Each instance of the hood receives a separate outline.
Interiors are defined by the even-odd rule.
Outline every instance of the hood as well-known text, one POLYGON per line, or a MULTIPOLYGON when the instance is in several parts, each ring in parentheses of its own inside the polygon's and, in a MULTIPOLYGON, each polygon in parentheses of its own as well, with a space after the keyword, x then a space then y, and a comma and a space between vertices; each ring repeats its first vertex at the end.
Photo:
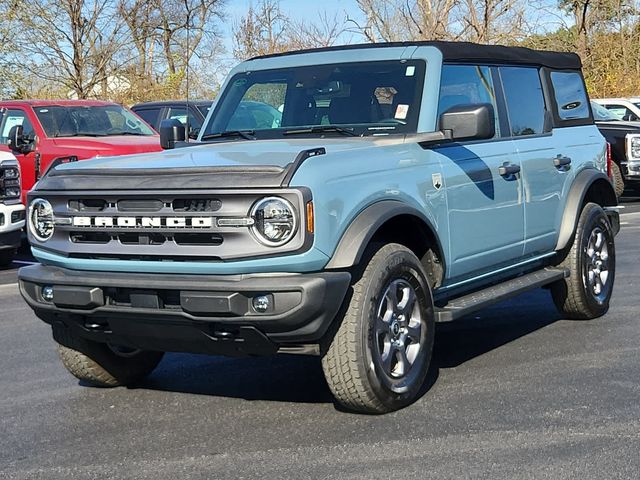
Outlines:
POLYGON ((107 156, 134 154, 149 152, 156 152, 161 150, 159 135, 144 136, 120 135, 122 136, 94 137, 60 137, 52 139, 53 144, 58 147, 66 149, 75 154, 81 158, 89 158, 97 155, 102 157, 107 156))
POLYGON ((16 157, 11 153, 6 151, 0 150, 0 162, 10 160, 16 160, 16 157))
POLYGON ((351 150, 363 149, 384 144, 403 143, 404 136, 387 137, 322 138, 273 140, 229 141, 168 150, 158 153, 99 158, 86 161, 59 165, 37 184, 38 190, 117 189, 198 188, 227 187, 231 188, 278 187, 286 184, 297 167, 295 160, 302 151, 323 147, 328 155, 351 150))
POLYGON ((390 141, 372 137, 355 137, 353 138, 308 139, 282 140, 248 140, 236 141, 232 140, 164 151, 153 154, 131 155, 124 157, 104 157, 71 165, 65 165, 57 168, 78 170, 83 169, 165 169, 170 168, 213 167, 273 166, 284 167, 293 161, 301 151, 325 146, 327 154, 353 149, 366 148, 376 144, 390 141))
POLYGON ((619 121, 613 120, 615 121, 595 121, 597 128, 614 129, 629 132, 640 132, 640 122, 635 122, 619 120, 619 121))

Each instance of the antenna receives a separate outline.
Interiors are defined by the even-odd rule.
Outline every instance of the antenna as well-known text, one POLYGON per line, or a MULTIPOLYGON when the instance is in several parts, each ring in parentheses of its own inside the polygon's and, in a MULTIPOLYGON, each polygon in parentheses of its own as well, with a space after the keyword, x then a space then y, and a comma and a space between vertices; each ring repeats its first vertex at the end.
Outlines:
POLYGON ((189 83, 190 57, 190 10, 188 0, 184 0, 185 5, 187 13, 186 24, 186 68, 186 126, 186 142, 190 141, 189 113, 190 111, 189 97, 190 87, 189 83))

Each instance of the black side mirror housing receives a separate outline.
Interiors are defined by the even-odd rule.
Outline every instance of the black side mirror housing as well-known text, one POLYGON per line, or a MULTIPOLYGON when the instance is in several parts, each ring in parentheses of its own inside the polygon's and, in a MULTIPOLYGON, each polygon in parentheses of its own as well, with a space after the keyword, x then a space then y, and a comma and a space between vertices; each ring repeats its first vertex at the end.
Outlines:
POLYGON ((442 114, 440 118, 440 129, 445 132, 450 131, 452 140, 480 140, 493 138, 495 134, 495 113, 492 105, 488 103, 480 104, 464 104, 454 106, 442 114))
POLYGON ((10 129, 9 134, 8 147, 14 152, 22 154, 28 153, 33 150, 34 143, 34 139, 29 139, 24 136, 24 131, 22 125, 15 125, 10 129))
POLYGON ((193 140, 197 139, 200 131, 200 128, 198 127, 191 127, 190 126, 188 135, 189 139, 193 139, 193 140))
POLYGON ((166 149, 172 149, 176 147, 176 143, 185 141, 187 136, 186 128, 178 119, 166 119, 161 121, 159 131, 161 148, 166 149))

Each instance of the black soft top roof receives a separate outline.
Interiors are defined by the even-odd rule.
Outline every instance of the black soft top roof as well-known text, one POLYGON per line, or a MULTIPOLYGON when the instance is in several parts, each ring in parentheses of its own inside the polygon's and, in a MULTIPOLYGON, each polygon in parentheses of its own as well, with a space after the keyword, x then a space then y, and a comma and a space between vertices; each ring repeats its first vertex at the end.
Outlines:
POLYGON ((411 41, 409 42, 393 42, 345 45, 294 51, 255 57, 253 59, 267 58, 315 52, 378 48, 419 46, 432 46, 440 50, 445 61, 454 62, 479 62, 487 64, 504 64, 535 65, 558 69, 581 69, 581 59, 576 53, 570 53, 535 50, 523 47, 516 47, 497 45, 485 45, 468 42, 422 41, 411 41))

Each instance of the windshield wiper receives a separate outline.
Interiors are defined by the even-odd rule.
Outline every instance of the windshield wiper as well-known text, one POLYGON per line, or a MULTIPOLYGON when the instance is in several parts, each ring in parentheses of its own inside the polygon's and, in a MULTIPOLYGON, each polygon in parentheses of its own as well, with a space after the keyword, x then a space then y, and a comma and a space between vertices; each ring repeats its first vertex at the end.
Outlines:
POLYGON ((149 135, 139 132, 126 132, 122 131, 124 132, 113 132, 102 134, 100 135, 103 136, 122 136, 126 135, 139 136, 147 136, 149 135))
POLYGON ((84 136, 91 137, 95 137, 102 136, 102 134, 93 133, 89 132, 79 132, 75 133, 63 134, 59 133, 54 136, 56 138, 73 137, 84 136))
POLYGON ((224 138, 237 136, 243 138, 247 140, 254 140, 256 139, 254 135, 256 131, 252 130, 228 130, 230 131, 225 131, 217 133, 207 134, 202 136, 201 140, 205 140, 219 138, 224 138))
POLYGON ((348 128, 330 125, 325 125, 323 126, 315 126, 308 128, 293 130, 288 130, 283 133, 285 135, 307 134, 320 133, 325 133, 332 132, 339 133, 344 135, 353 136, 359 136, 353 130, 353 128, 348 128))

